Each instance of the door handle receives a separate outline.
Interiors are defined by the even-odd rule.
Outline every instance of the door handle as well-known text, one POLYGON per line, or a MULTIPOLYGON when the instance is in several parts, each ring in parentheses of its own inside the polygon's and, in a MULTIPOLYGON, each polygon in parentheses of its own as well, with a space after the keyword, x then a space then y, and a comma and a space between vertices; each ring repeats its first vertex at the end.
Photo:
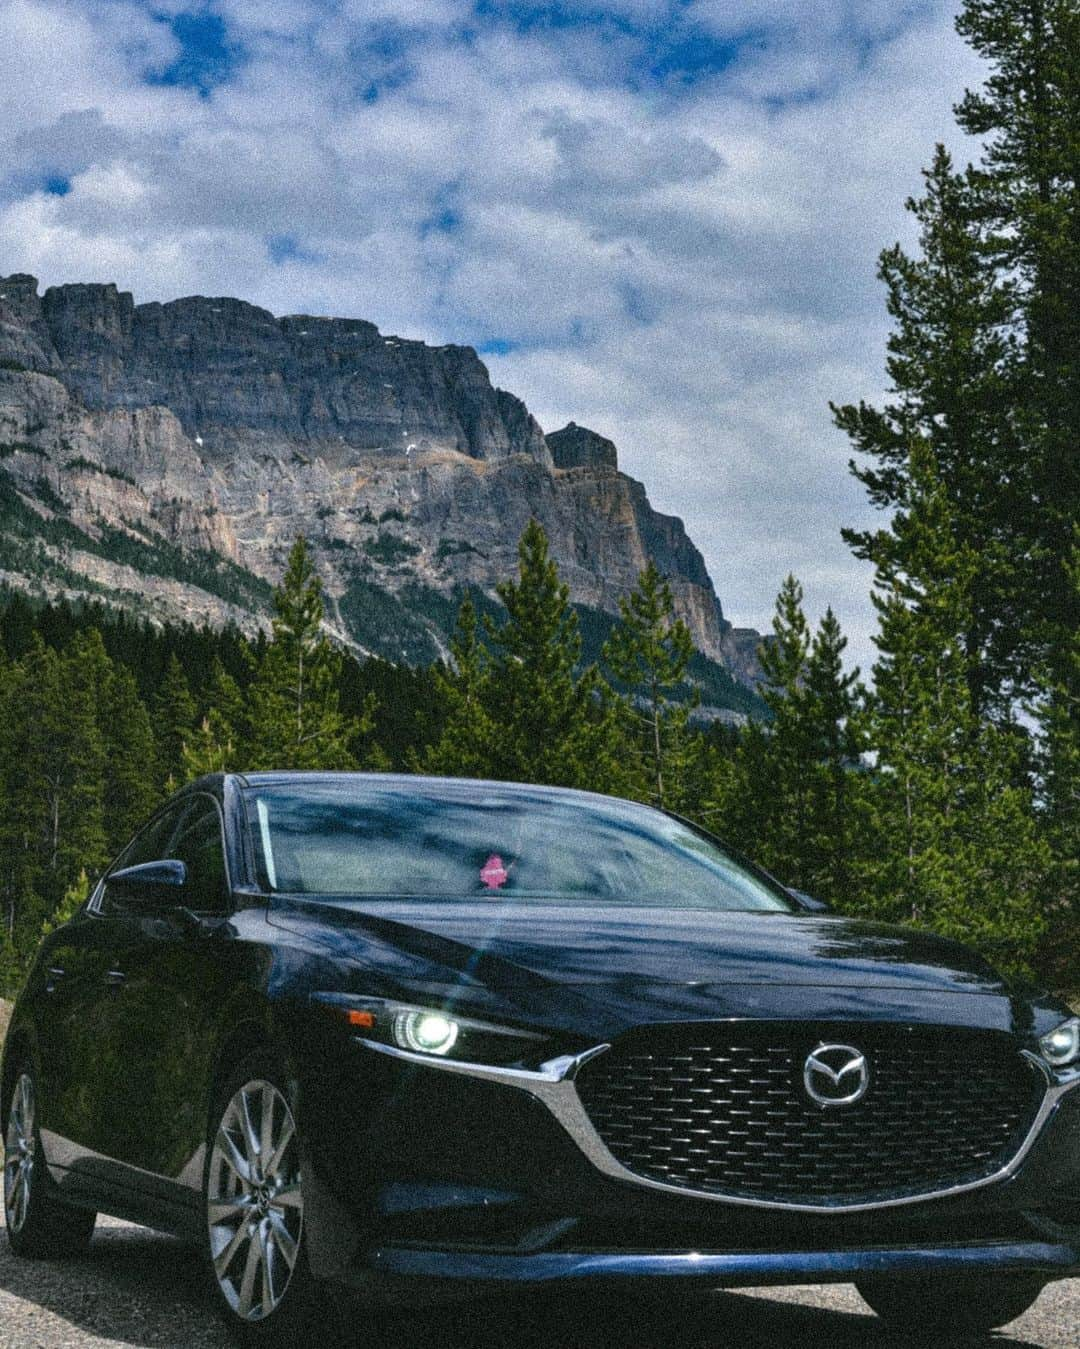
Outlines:
POLYGON ((109 986, 120 986, 125 982, 126 976, 124 972, 119 970, 109 970, 104 977, 104 982, 109 986))

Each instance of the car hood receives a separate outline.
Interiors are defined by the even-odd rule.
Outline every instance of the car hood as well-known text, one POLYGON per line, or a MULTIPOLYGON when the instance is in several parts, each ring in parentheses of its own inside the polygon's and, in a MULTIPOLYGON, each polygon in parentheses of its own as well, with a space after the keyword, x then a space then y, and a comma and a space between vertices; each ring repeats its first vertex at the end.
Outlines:
POLYGON ((817 986, 832 989, 891 988, 918 992, 1005 993, 1000 977, 978 956, 959 944, 916 931, 834 916, 658 910, 641 907, 596 909, 467 901, 297 900, 275 896, 269 919, 333 949, 337 956, 360 959, 369 966, 438 967, 495 988, 570 986, 623 991, 645 986, 817 986))

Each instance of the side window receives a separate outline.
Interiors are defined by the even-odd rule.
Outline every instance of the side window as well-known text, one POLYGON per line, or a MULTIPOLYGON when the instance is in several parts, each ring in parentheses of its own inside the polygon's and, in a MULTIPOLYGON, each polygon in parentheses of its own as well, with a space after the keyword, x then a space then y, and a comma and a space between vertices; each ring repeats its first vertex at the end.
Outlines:
MULTIPOLYGON (((162 859, 168 856, 167 848, 182 818, 190 806, 185 802, 167 809, 140 832, 118 858, 111 871, 162 859)), ((97 909, 103 915, 115 913, 123 909, 115 894, 111 894, 107 875, 97 909)))
POLYGON ((186 905, 196 912, 223 911, 227 905, 227 885, 220 813, 213 799, 199 796, 192 804, 171 844, 168 856, 184 862, 188 873, 186 905))

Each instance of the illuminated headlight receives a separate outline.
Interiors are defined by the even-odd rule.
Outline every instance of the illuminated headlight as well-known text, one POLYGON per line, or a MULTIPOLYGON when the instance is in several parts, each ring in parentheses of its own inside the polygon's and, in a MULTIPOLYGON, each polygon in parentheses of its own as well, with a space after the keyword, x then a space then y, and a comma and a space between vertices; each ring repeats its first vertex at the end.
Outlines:
POLYGON ((462 1016, 451 1010, 420 1007, 391 1001, 335 992, 318 992, 310 995, 313 1002, 348 1027, 355 1038, 379 1043, 416 1054, 489 1064, 510 1064, 534 1060, 548 1045, 547 1037, 533 1032, 462 1016))
POLYGON ((459 1023, 441 1014, 419 1011, 403 1011, 396 1014, 393 1021, 393 1038, 399 1047, 417 1052, 445 1055, 451 1051, 457 1041, 460 1031, 459 1023))
POLYGON ((1052 1067, 1065 1067, 1080 1058, 1080 1018, 1072 1018, 1041 1038, 1040 1046, 1043 1057, 1052 1067))

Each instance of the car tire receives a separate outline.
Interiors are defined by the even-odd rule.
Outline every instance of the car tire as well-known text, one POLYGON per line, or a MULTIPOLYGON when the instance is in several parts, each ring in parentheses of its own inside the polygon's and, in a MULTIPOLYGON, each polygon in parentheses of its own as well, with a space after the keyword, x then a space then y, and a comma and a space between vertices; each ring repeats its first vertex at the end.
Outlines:
POLYGON ((1041 1282, 1020 1276, 1005 1276, 914 1280, 873 1279, 855 1282, 857 1290, 873 1311, 895 1329, 926 1336, 983 1334, 1014 1321, 1034 1304, 1045 1285, 1041 1282))
POLYGON ((272 1054, 259 1052, 248 1056, 226 1075, 215 1094, 208 1137, 203 1187, 204 1207, 205 1260, 216 1303, 237 1343, 253 1347, 305 1344, 317 1334, 323 1347, 342 1342, 337 1300, 312 1276, 307 1261, 299 1142, 294 1093, 283 1070, 272 1054))
POLYGON ((36 1259, 59 1258, 81 1254, 86 1250, 93 1232, 97 1216, 95 1212, 65 1204, 57 1198, 54 1186, 43 1160, 37 1111, 37 1091, 31 1065, 20 1064, 15 1073, 4 1129, 4 1162, 3 1173, 4 1213, 9 1245, 15 1256, 36 1259))

